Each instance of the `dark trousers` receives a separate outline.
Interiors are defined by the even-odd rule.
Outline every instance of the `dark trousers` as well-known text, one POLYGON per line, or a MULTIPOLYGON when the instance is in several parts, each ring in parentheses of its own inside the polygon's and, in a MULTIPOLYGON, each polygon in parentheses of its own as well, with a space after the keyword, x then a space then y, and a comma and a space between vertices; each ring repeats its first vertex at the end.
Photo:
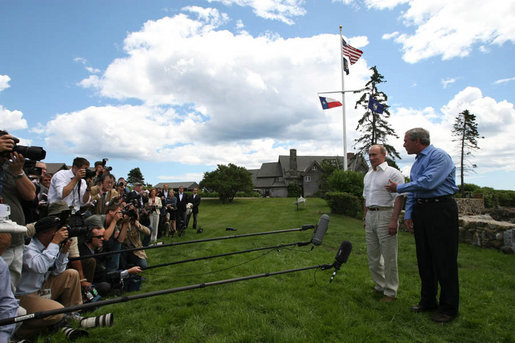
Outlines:
POLYGON ((188 227, 191 216, 192 214, 193 216, 193 229, 196 229, 197 227, 197 218, 198 212, 196 213, 189 213, 191 214, 187 215, 186 222, 186 228, 188 227))
POLYGON ((421 295, 420 304, 430 307, 438 305, 439 312, 454 316, 458 314, 459 300, 459 287, 457 262, 458 248, 458 212, 456 202, 451 198, 444 201, 424 204, 416 204, 412 213, 418 265, 421 282, 421 295), (439 306, 436 299, 439 283, 440 285, 440 297, 439 306))

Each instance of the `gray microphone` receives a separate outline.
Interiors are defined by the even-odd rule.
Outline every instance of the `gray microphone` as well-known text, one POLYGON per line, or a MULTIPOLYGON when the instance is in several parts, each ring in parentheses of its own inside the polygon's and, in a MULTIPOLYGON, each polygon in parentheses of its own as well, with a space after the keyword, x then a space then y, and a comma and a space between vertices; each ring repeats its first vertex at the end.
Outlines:
POLYGON ((314 232, 312 240, 312 244, 316 246, 322 245, 321 244, 324 236, 328 228, 329 222, 329 217, 327 214, 323 214, 320 218, 317 226, 314 232))
POLYGON ((340 268, 342 264, 347 262, 349 256, 352 250, 352 245, 350 241, 343 241, 339 249, 335 258, 335 263, 334 261, 333 265, 335 269, 331 277, 330 282, 330 284, 333 280, 337 272, 340 268))

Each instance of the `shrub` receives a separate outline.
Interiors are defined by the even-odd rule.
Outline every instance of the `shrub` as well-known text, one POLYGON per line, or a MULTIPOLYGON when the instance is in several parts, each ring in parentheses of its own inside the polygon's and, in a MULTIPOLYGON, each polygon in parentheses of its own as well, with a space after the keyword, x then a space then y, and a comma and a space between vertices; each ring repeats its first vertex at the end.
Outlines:
POLYGON ((327 192, 328 204, 331 209, 331 213, 340 214, 356 218, 362 217, 362 202, 361 198, 349 193, 345 192, 327 192))
POLYGON ((288 184, 288 197, 293 197, 298 198, 302 193, 302 187, 296 183, 292 183, 288 184))
POLYGON ((344 192, 349 193, 357 197, 361 197, 363 192, 363 184, 364 174, 359 172, 349 171, 335 170, 328 178, 328 182, 329 186, 332 191, 344 192))

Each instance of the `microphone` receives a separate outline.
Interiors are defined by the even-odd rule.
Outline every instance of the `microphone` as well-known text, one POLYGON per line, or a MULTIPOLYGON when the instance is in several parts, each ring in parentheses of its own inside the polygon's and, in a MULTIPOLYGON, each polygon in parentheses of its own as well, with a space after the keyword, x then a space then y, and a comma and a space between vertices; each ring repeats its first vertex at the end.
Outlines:
POLYGON ((313 245, 317 246, 321 245, 324 236, 328 228, 329 222, 329 217, 327 214, 323 214, 320 218, 316 228, 313 234, 312 243, 313 245))
POLYGON ((343 241, 339 249, 335 258, 335 263, 334 261, 333 265, 335 269, 331 277, 330 282, 330 284, 333 280, 337 272, 340 268, 342 264, 347 262, 349 256, 352 250, 352 245, 350 241, 343 241))

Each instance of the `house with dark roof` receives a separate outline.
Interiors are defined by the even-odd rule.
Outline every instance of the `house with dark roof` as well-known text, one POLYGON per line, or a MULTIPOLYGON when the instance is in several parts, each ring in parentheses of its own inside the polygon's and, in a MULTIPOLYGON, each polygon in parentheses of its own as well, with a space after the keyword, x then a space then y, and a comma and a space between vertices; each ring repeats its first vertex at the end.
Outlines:
MULTIPOLYGON (((279 197, 288 197, 288 184, 295 183, 302 187, 304 197, 308 196, 312 196, 319 191, 322 174, 321 167, 323 161, 327 160, 335 162, 338 161, 340 165, 343 165, 343 156, 297 156, 297 149, 290 149, 290 155, 280 155, 277 162, 271 162, 263 163, 259 169, 253 169, 249 170, 252 174, 252 180, 254 185, 254 189, 259 192, 262 196, 279 197)), ((347 153, 348 170, 357 171, 366 173, 369 168, 367 163, 361 154, 356 155, 352 153, 347 153)))
POLYGON ((194 188, 198 188, 199 186, 197 182, 191 181, 187 181, 185 182, 171 182, 159 183, 154 186, 156 188, 162 188, 166 184, 168 185, 169 189, 173 189, 176 191, 178 191, 179 186, 183 186, 185 191, 193 191, 194 188))

